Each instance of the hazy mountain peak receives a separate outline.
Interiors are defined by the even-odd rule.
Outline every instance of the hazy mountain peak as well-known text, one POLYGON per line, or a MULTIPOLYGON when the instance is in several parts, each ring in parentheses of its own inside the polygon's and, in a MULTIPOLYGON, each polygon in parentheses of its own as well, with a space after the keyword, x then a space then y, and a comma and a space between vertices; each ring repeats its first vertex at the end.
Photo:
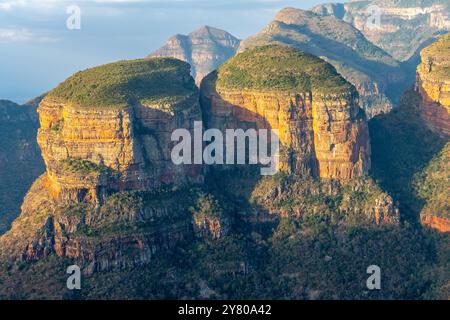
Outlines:
POLYGON ((241 41, 226 31, 205 25, 195 30, 187 35, 177 35, 170 38, 163 47, 150 54, 150 57, 173 57, 190 63, 192 67, 192 74, 195 79, 197 84, 208 74, 214 70, 231 57, 235 55, 236 51, 241 41))

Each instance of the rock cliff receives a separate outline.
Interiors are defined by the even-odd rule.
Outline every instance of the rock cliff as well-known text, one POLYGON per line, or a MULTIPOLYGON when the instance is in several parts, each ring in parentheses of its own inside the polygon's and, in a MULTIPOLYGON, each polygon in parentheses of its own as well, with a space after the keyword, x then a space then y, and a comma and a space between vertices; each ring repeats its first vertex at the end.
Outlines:
POLYGON ((422 62, 417 69, 417 82, 416 87, 422 97, 422 101, 420 109, 422 115, 428 126, 434 131, 446 136, 450 136, 450 34, 441 37, 438 41, 424 49, 421 53, 422 62))
POLYGON ((370 167, 370 148, 367 125, 364 114, 358 105, 358 95, 354 87, 339 76, 333 67, 320 59, 292 48, 281 46, 265 46, 249 50, 231 59, 202 82, 201 91, 201 101, 207 124, 211 128, 239 128, 278 129, 281 147, 280 169, 285 172, 316 177, 346 180, 366 174, 370 167))
POLYGON ((169 39, 163 47, 150 54, 150 57, 173 57, 190 63, 192 67, 191 72, 198 85, 204 77, 217 68, 223 63, 235 54, 240 42, 237 38, 222 30, 207 26, 204 26, 187 35, 176 35, 169 39))
POLYGON ((385 50, 398 60, 405 61, 413 59, 415 54, 434 37, 443 31, 450 30, 450 6, 448 0, 432 0, 428 1, 414 0, 407 1, 385 0, 372 0, 368 1, 353 1, 342 4, 326 4, 317 6, 311 10, 325 16, 333 16, 351 24, 361 31, 369 40, 385 50), (378 26, 374 17, 379 13, 380 17, 378 26))
POLYGON ((136 207, 136 203, 146 203, 153 198, 148 192, 164 185, 202 182, 202 169, 198 166, 175 166, 170 159, 171 132, 177 128, 192 129, 194 121, 202 119, 198 98, 198 91, 190 74, 189 64, 170 58, 155 58, 145 60, 123 61, 90 69, 76 74, 48 93, 38 107, 40 126, 37 139, 46 165, 46 173, 34 183, 23 204, 21 216, 14 223, 13 228, 0 239, 0 255, 28 260, 40 258, 53 253, 87 262, 94 263, 93 269, 108 269, 108 264, 138 263, 147 261, 158 248, 172 245, 191 233, 182 232, 190 229, 190 220, 184 217, 161 228, 154 228, 155 220, 173 219, 178 209, 160 202, 136 207), (131 192, 144 192, 129 202, 121 203, 116 197, 129 197, 131 192), (121 255, 133 253, 133 247, 140 253, 126 261, 121 255), (105 232, 100 236, 93 237, 101 230, 105 232))
POLYGON ((330 16, 321 16, 312 12, 291 8, 286 8, 278 12, 274 20, 259 33, 242 41, 239 52, 258 46, 270 44, 280 44, 292 46, 322 58, 333 65, 342 76, 356 87, 360 96, 360 103, 369 118, 381 113, 390 112, 396 97, 396 90, 401 92, 405 76, 399 64, 388 54, 368 41, 358 30, 346 22, 330 16))

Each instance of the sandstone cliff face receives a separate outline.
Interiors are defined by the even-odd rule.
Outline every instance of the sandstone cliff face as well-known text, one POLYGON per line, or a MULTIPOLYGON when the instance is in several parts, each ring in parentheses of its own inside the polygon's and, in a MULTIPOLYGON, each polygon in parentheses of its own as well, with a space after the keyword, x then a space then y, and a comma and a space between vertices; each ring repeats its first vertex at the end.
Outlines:
POLYGON ((416 87, 422 96, 421 113, 428 126, 434 131, 446 136, 450 136, 450 34, 442 37, 434 44, 424 49, 421 53, 422 62, 417 69, 417 82, 416 87))
POLYGON ((417 67, 417 76, 416 89, 420 94, 422 98, 419 109, 422 118, 427 126, 433 131, 439 135, 447 142, 440 154, 436 155, 421 174, 417 185, 419 194, 426 202, 421 214, 421 220, 423 224, 444 232, 450 232, 450 214, 448 206, 449 190, 448 176, 450 159, 450 145, 448 142, 450 135, 450 34, 447 34, 421 52, 422 63, 417 67))
POLYGON ((360 105, 365 111, 368 118, 391 110, 396 97, 396 91, 401 92, 404 85, 405 75, 398 62, 385 52, 371 43, 353 26, 332 16, 323 16, 307 11, 291 8, 286 8, 278 12, 274 20, 263 30, 256 35, 243 40, 239 48, 239 53, 257 46, 272 44, 281 44, 295 47, 322 58, 334 66, 342 76, 356 87, 360 96, 360 105))
POLYGON ((342 4, 324 4, 313 8, 312 11, 325 16, 333 16, 351 24, 363 33, 369 40, 385 50, 398 60, 406 61, 412 58, 422 47, 426 43, 440 33, 450 30, 450 6, 447 0, 432 0, 425 3, 422 1, 414 0, 406 2, 402 2, 391 0, 373 0, 369 1, 353 1, 342 4), (374 14, 374 7, 380 14, 380 25, 374 27, 373 23, 367 23, 374 14))
POLYGON ((240 41, 227 32, 207 26, 204 26, 187 35, 177 35, 169 39, 165 45, 150 55, 150 57, 173 57, 190 63, 192 67, 192 75, 195 79, 198 86, 202 79, 211 72, 219 67, 223 63, 231 57, 234 56, 239 45, 240 41))
POLYGON ((202 181, 202 171, 200 166, 174 166, 170 157, 172 131, 179 128, 192 129, 194 121, 201 121, 201 112, 198 100, 198 91, 189 73, 189 66, 183 62, 168 58, 124 62, 98 67, 76 74, 47 95, 38 108, 41 127, 37 138, 46 166, 46 173, 34 183, 24 202, 21 215, 14 223, 12 229, 0 238, 0 256, 30 260, 38 259, 54 253, 60 256, 74 258, 84 266, 91 262, 90 270, 108 269, 114 265, 121 266, 148 262, 157 250, 174 245, 192 234, 190 216, 184 204, 184 212, 173 201, 166 203, 149 203, 144 199, 156 197, 145 193, 168 184, 196 183, 202 181), (152 227, 162 219, 173 219, 177 212, 181 218, 160 228, 152 227), (76 96, 85 88, 89 88, 90 95, 76 96), (144 192, 129 200, 130 192, 144 192), (167 81, 171 84, 160 83, 161 87, 157 89, 158 81, 167 81), (110 86, 114 87, 113 93, 109 92, 110 86), (90 96, 90 101, 80 100, 90 96), (120 202, 116 197, 124 197, 120 202))
MULTIPOLYGON (((363 112, 358 106, 357 93, 350 85, 339 91, 327 93, 319 90, 268 90, 257 88, 250 88, 246 85, 231 87, 220 83, 232 69, 238 74, 240 65, 240 55, 225 64, 217 73, 212 74, 202 82, 201 93, 202 103, 208 127, 212 128, 273 129, 279 130, 279 138, 281 147, 280 158, 280 169, 289 173, 341 180, 346 180, 366 174, 370 167, 370 148, 367 125, 363 112)), ((246 68, 258 67, 258 55, 265 54, 264 59, 276 58, 284 53, 298 52, 297 50, 279 46, 269 46, 251 50, 242 55, 246 68)), ((326 65, 326 63, 316 58, 315 62, 326 65)), ((276 79, 276 74, 267 75, 276 79)), ((302 74, 306 77, 315 77, 312 75, 302 74)), ((299 59, 298 64, 305 63, 299 59)), ((330 77, 338 75, 330 73, 330 77)))
POLYGON ((84 197, 100 200, 103 192, 148 189, 166 183, 180 182, 185 178, 195 181, 199 179, 200 173, 199 168, 178 167, 173 164, 170 157, 170 136, 173 130, 180 128, 192 129, 194 120, 201 120, 195 91, 192 96, 184 97, 172 105, 166 106, 156 104, 150 105, 139 104, 123 110, 100 110, 88 107, 78 108, 50 97, 45 98, 39 108, 41 126, 39 130, 38 139, 46 164, 49 178, 52 182, 52 190, 56 197, 64 197, 68 200, 82 201, 84 197), (174 114, 164 111, 164 107, 176 108, 177 104, 186 103, 191 104, 184 111, 174 114), (83 169, 84 163, 91 167, 83 169))

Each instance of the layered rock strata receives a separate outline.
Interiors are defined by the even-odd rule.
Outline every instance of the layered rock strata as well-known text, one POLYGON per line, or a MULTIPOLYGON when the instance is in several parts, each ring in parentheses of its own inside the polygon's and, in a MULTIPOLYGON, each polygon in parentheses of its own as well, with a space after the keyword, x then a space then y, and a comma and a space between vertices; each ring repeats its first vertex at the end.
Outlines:
POLYGON ((324 61, 295 49, 281 46, 265 46, 244 52, 226 63, 203 81, 201 89, 201 99, 208 128, 275 129, 279 131, 279 138, 281 146, 280 167, 282 171, 295 174, 342 180, 346 180, 366 174, 370 166, 370 149, 367 125, 364 114, 358 105, 358 95, 354 87, 340 77, 332 67, 324 61))
POLYGON ((422 62, 417 69, 417 80, 416 87, 422 97, 422 101, 420 109, 423 117, 427 124, 432 130, 445 136, 450 136, 450 33, 440 38, 437 42, 421 51, 422 62))
POLYGON ((187 63, 169 58, 156 58, 146 60, 124 61, 87 70, 74 75, 48 94, 38 108, 41 127, 38 133, 38 140, 46 166, 46 173, 34 183, 24 202, 21 215, 14 223, 12 229, 0 238, 0 256, 17 257, 23 260, 33 260, 53 254, 76 259, 85 265, 90 260, 93 269, 108 269, 112 265, 147 262, 159 248, 169 247, 192 235, 190 216, 187 211, 159 203, 144 203, 136 209, 134 201, 141 204, 144 198, 153 198, 144 194, 131 200, 126 196, 131 192, 146 192, 171 184, 196 183, 202 181, 202 167, 193 165, 177 166, 171 161, 171 135, 173 130, 180 128, 192 130, 194 121, 201 121, 201 112, 198 100, 198 91, 190 74, 190 67, 187 63), (172 221, 177 212, 182 218, 161 228, 154 228, 156 217, 165 217, 172 221), (123 195, 125 202, 115 201, 116 195, 123 195))

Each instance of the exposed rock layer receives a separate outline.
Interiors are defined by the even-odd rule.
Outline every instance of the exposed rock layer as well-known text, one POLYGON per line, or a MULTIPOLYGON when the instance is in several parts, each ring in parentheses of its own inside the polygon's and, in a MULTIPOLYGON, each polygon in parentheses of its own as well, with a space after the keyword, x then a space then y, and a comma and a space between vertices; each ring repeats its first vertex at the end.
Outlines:
POLYGON ((172 184, 194 183, 202 181, 202 170, 200 166, 181 165, 177 167, 171 160, 171 133, 180 127, 192 131, 194 121, 201 120, 201 112, 198 100, 198 92, 189 73, 189 67, 186 63, 169 59, 150 61, 121 62, 91 69, 73 76, 86 82, 77 82, 70 78, 45 97, 38 109, 41 126, 38 133, 38 140, 46 166, 46 173, 34 183, 24 202, 21 215, 14 223, 12 229, 0 238, 0 257, 18 257, 22 260, 35 260, 55 253, 61 256, 75 259, 85 266, 90 262, 92 271, 119 266, 146 263, 161 248, 170 247, 192 235, 191 224, 185 204, 183 212, 176 204, 147 203, 134 207, 143 201, 143 196, 129 199, 131 192, 153 190, 157 187, 172 184), (132 81, 137 91, 147 87, 149 92, 127 91, 129 104, 123 105, 123 95, 102 97, 109 90, 101 88, 106 84, 91 85, 98 90, 90 97, 97 105, 79 103, 86 97, 73 97, 69 94, 79 92, 71 82, 84 87, 90 79, 103 79, 105 71, 115 85, 124 87, 132 81), (174 82, 171 89, 163 88, 153 97, 151 87, 141 86, 148 80, 160 79, 158 73, 174 82), (154 221, 165 217, 173 220, 176 213, 183 218, 159 228, 153 228, 154 221), (113 76, 117 66, 121 73, 127 75, 123 80, 113 76), (171 96, 160 97, 158 93, 171 91, 171 96), (157 66, 146 74, 144 70, 149 65, 157 66), (128 76, 136 69, 141 72, 133 78, 128 76), (125 197, 120 201, 114 197, 125 197), (131 227, 135 232, 126 231, 131 227), (146 97, 141 100, 136 97, 146 97))
POLYGON ((421 113, 428 126, 434 131, 446 136, 450 136, 450 34, 442 37, 434 44, 424 49, 421 53, 422 62, 419 66, 417 72, 417 82, 416 87, 422 96, 421 113))
MULTIPOLYGON (((221 78, 226 76, 231 69, 239 73, 238 55, 218 70, 218 74, 212 74, 202 82, 201 97, 208 128, 239 128, 274 129, 279 130, 279 138, 281 146, 280 161, 280 169, 285 172, 324 178, 346 180, 366 174, 370 167, 370 148, 367 125, 365 118, 357 102, 357 93, 350 86, 334 93, 327 94, 315 89, 302 91, 289 90, 267 91, 263 89, 241 88, 232 88, 220 84, 221 78)), ((277 59, 285 53, 290 54, 298 50, 278 46, 268 46, 246 52, 247 58, 243 63, 248 69, 251 64, 259 65, 258 56, 262 51, 266 59, 277 59)), ((298 60, 299 67, 306 62, 298 60)), ((316 59, 319 63, 327 64, 316 59)), ((279 63, 283 63, 282 57, 279 63)), ((333 88, 327 88, 331 92, 333 88)))

